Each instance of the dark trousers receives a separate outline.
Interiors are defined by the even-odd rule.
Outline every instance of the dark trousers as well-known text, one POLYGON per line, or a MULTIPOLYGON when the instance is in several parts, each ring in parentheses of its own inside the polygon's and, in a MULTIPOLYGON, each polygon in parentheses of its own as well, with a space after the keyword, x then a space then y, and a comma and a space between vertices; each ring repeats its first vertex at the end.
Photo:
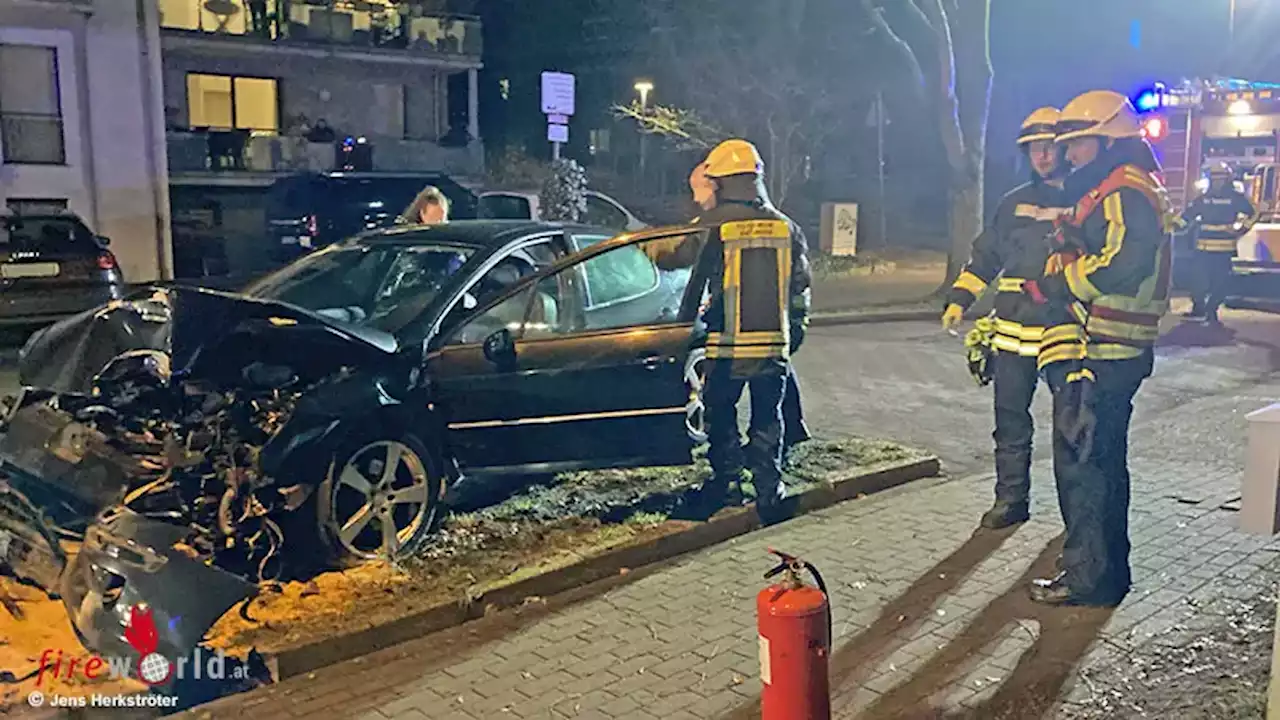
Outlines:
POLYGON ((782 467, 782 405, 789 363, 779 360, 760 361, 750 375, 734 373, 733 360, 710 359, 704 394, 706 429, 709 443, 708 456, 713 472, 712 483, 718 487, 727 487, 728 483, 737 479, 745 468, 750 467, 758 503, 761 507, 776 504, 784 495, 781 479, 782 467), (747 443, 744 447, 740 441, 737 406, 744 388, 750 388, 750 418, 747 443))
POLYGON ((1054 395, 1054 467, 1059 501, 1066 531, 1062 560, 1065 581, 1079 600, 1104 604, 1117 603, 1130 589, 1128 518, 1130 478, 1127 462, 1128 434, 1134 398, 1145 378, 1150 375, 1152 363, 1150 355, 1132 360, 1096 362, 1089 364, 1096 380, 1067 382, 1066 375, 1076 363, 1059 363, 1047 369, 1048 379, 1054 395))
POLYGON ((784 433, 783 438, 784 448, 809 439, 810 435, 804 420, 800 389, 794 365, 788 362, 787 366, 786 383, 782 408, 784 433))
POLYGON ((994 357, 993 381, 994 391, 995 429, 994 433, 996 477, 995 496, 996 502, 1015 504, 1028 502, 1030 490, 1030 473, 1034 427, 1030 408, 1039 379, 1035 358, 998 350, 994 357))
POLYGON ((1225 300, 1229 282, 1232 275, 1233 252, 1220 252, 1196 251, 1195 258, 1196 267, 1193 300, 1193 312, 1202 312, 1211 317, 1216 315, 1218 309, 1225 300))

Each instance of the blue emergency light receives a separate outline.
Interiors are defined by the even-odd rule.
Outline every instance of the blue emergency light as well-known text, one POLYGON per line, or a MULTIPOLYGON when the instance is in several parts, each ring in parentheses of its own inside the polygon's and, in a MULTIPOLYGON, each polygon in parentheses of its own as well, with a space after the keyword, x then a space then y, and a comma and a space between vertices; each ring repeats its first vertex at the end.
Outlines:
POLYGON ((1148 112, 1160 108, 1163 104, 1164 97, 1163 88, 1158 87, 1145 89, 1138 94, 1134 101, 1135 108, 1140 112, 1148 112))

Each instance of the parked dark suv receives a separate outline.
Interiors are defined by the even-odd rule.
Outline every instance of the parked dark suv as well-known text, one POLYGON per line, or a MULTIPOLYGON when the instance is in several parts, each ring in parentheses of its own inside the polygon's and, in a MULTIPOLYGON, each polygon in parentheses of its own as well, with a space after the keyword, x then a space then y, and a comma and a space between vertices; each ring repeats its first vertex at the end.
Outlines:
POLYGON ((309 252, 367 230, 390 226, 425 186, 432 185, 440 189, 450 201, 450 216, 455 219, 474 219, 476 215, 476 195, 446 175, 435 173, 406 174, 359 173, 307 173, 282 178, 274 183, 269 192, 266 211, 268 236, 272 256, 279 261, 289 261, 309 252))
POLYGON ((39 326, 89 309, 123 296, 124 280, 115 256, 107 249, 108 239, 93 234, 78 216, 68 213, 0 215, 0 326, 39 326))

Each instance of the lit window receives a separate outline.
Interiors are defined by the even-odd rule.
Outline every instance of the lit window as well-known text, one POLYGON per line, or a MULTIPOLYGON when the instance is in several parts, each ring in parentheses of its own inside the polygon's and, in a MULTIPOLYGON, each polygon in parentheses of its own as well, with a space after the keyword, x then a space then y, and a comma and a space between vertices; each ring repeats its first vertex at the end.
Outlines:
POLYGON ((190 127, 222 129, 246 129, 262 132, 273 133, 279 131, 279 113, 277 80, 267 78, 254 78, 199 74, 188 74, 187 79, 189 122, 190 127))
POLYGON ((3 147, 3 162, 15 164, 62 164, 66 162, 57 71, 57 51, 52 47, 24 45, 0 45, 0 143, 3 147))

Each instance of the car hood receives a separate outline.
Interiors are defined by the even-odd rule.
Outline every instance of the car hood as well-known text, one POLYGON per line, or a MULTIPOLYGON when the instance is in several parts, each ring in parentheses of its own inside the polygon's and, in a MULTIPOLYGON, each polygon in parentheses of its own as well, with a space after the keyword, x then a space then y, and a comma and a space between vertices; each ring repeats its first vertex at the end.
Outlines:
MULTIPOLYGON (((289 365, 321 376, 339 365, 382 360, 398 351, 395 337, 376 330, 348 325, 284 303, 210 289, 154 286, 129 297, 66 319, 36 333, 22 350, 18 366, 21 385, 62 393, 90 394, 95 380, 114 360, 131 353, 158 353, 167 358, 165 374, 175 378, 218 378, 218 374, 243 367, 237 355, 264 361, 287 361, 289 365)), ((234 385, 236 377, 223 378, 234 385)))

